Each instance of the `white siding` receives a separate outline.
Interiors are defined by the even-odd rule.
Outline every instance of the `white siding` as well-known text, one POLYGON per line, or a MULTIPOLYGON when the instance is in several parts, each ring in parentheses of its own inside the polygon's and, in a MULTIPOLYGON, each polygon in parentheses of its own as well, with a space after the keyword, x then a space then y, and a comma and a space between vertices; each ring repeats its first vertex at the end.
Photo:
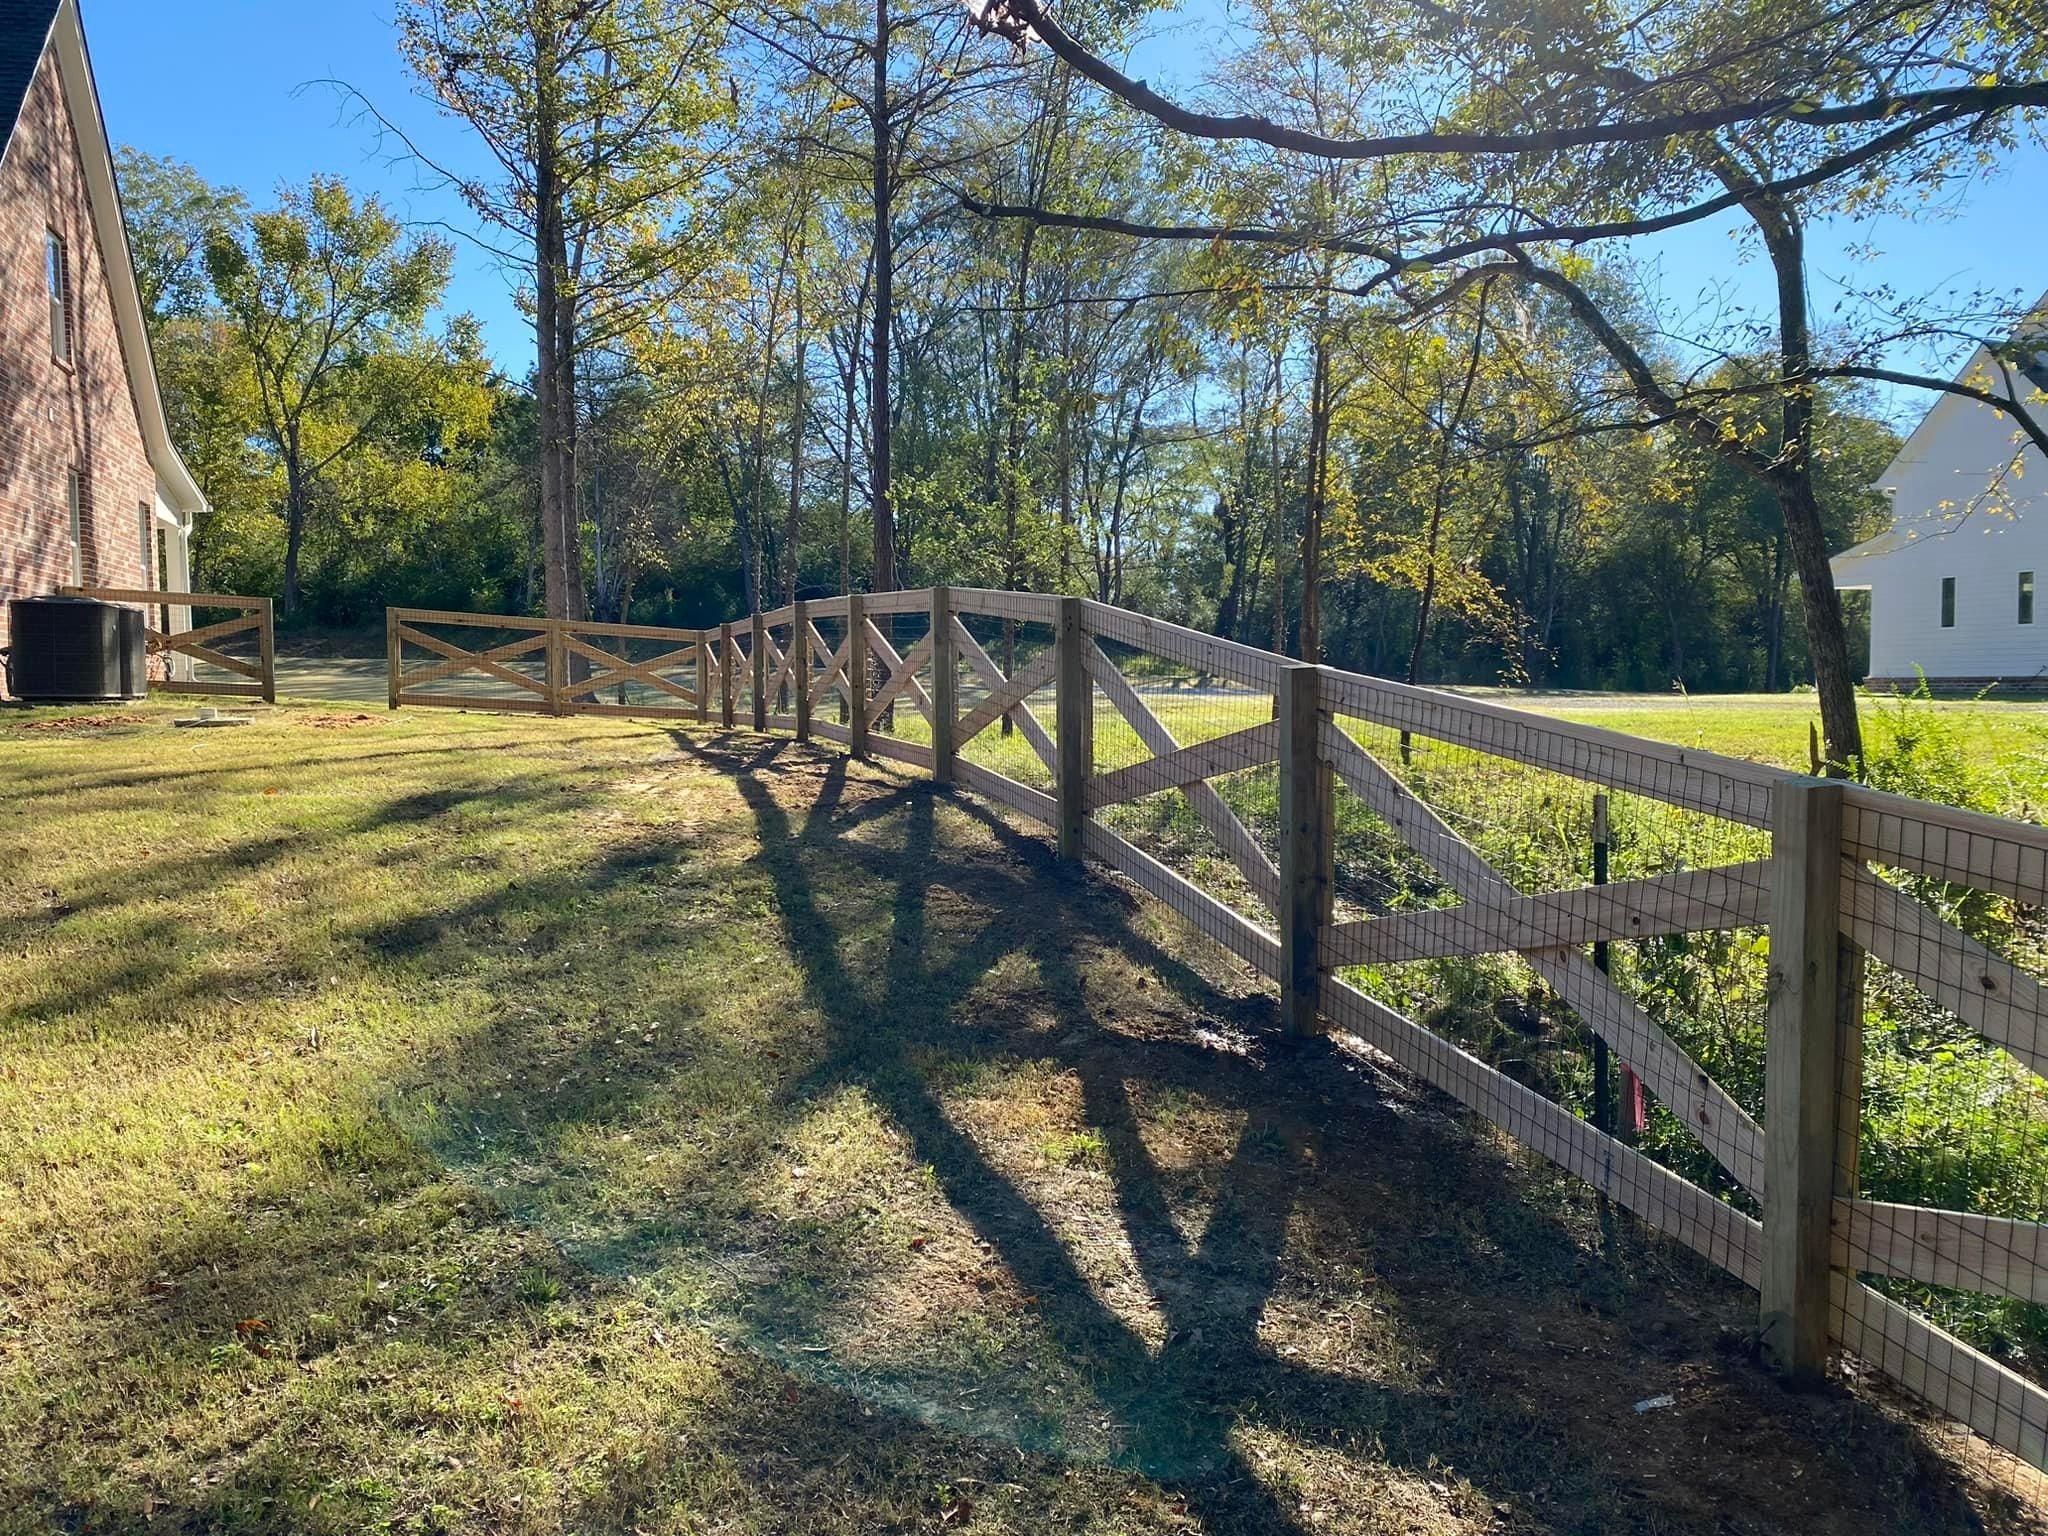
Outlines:
MULTIPOLYGON (((1852 552, 1835 560, 1837 585, 1871 591, 1871 676, 1910 679, 1918 670, 1931 678, 2030 678, 2048 673, 2048 466, 2030 446, 2014 474, 2015 426, 2012 417, 1961 397, 1943 396, 1909 440, 1882 482, 1894 501, 1893 527, 1871 553, 1852 552), (2035 572, 2035 623, 2018 624, 2018 575, 2035 572), (1945 629, 1940 622, 1943 577, 1956 580, 1955 625, 1945 629)), ((1988 385, 1981 352, 1961 376, 1988 385)))

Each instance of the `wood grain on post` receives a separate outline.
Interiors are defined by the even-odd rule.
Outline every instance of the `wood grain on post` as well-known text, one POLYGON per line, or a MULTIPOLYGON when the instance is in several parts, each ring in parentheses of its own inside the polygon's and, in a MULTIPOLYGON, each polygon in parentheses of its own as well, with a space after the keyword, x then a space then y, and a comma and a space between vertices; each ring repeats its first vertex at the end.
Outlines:
POLYGON ((1092 763, 1092 684, 1085 665, 1087 638, 1084 631, 1082 598, 1065 596, 1059 600, 1055 637, 1056 653, 1056 790, 1059 809, 1058 845, 1061 858, 1078 860, 1084 855, 1087 777, 1092 763))
POLYGON ((809 741, 811 734, 811 663, 809 651, 809 636, 811 625, 806 601, 798 600, 793 603, 790 671, 793 687, 796 740, 809 741))
POLYGON ((758 734, 767 732, 767 717, 766 626, 763 614, 756 612, 751 619, 752 708, 753 728, 758 734))
POLYGON ((861 594, 851 593, 847 595, 846 668, 847 691, 850 696, 848 704, 848 744, 851 755, 859 759, 868 757, 868 734, 867 687, 869 650, 865 630, 866 623, 864 599, 861 594))
POLYGON ((933 722, 933 780, 940 784, 951 784, 955 779, 956 734, 958 714, 958 658, 953 636, 953 622, 949 590, 944 584, 932 587, 930 616, 933 722))
POLYGON ((545 703, 549 713, 558 716, 567 714, 565 622, 561 620, 550 620, 546 632, 545 659, 545 703))
POLYGON ((1299 664, 1281 671, 1278 689, 1280 858, 1280 912, 1282 1015, 1288 1033, 1307 1036, 1319 1031, 1320 958, 1318 941, 1331 916, 1331 888, 1333 779, 1319 746, 1322 714, 1321 669, 1299 664))
POLYGON ((1765 1104, 1764 1242, 1760 1312, 1761 1339, 1766 1363, 1794 1384, 1812 1384, 1823 1377, 1829 1341, 1831 1230, 1836 1162, 1840 1035, 1838 1024, 1843 798, 1839 783, 1787 777, 1771 793, 1772 880, 1765 1104))
POLYGON ((733 729, 735 718, 735 682, 732 663, 733 651, 733 626, 729 621, 720 624, 718 645, 720 688, 720 724, 727 731, 733 729))
POLYGON ((276 699, 275 645, 272 600, 265 598, 260 600, 258 635, 261 695, 265 702, 274 704, 276 699))
POLYGON ((399 709, 401 701, 402 657, 402 644, 400 636, 400 622, 397 609, 386 607, 386 628, 388 707, 392 710, 399 709))

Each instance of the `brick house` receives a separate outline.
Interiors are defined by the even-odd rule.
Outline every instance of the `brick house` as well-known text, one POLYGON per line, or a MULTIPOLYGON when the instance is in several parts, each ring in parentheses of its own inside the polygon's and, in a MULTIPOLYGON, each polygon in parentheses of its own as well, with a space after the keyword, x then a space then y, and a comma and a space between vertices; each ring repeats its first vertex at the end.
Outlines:
MULTIPOLYGON (((116 187, 113 162, 75 0, 0 0, 0 646, 7 644, 6 599, 50 593, 65 584, 188 591, 188 535, 205 499, 171 444, 116 187)), ((173 628, 189 625, 189 615, 172 609, 173 628)))

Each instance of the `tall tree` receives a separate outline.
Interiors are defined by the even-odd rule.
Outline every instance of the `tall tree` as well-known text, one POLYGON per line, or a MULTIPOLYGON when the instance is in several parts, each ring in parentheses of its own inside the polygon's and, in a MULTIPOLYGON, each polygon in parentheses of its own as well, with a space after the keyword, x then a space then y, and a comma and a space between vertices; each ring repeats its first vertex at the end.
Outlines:
POLYGON ((535 392, 539 410, 541 515, 546 551, 547 613, 580 618, 584 611, 577 455, 578 368, 586 352, 614 340, 633 323, 633 306, 688 279, 695 265, 679 257, 674 230, 683 206, 701 190, 722 146, 715 129, 729 114, 728 96, 713 79, 721 30, 714 9, 677 0, 401 0, 398 18, 404 54, 436 102, 476 132, 500 170, 495 183, 449 174, 479 217, 520 244, 501 253, 528 271, 536 340, 535 392))
POLYGON ((317 177, 304 192, 288 192, 278 208, 257 214, 239 228, 215 228, 206 240, 205 263, 212 287, 241 347, 256 400, 259 430, 283 470, 286 537, 281 610, 294 615, 300 603, 300 561, 307 524, 322 478, 347 457, 415 430, 422 402, 440 385, 465 374, 478 383, 481 373, 460 345, 428 335, 424 321, 448 283, 451 249, 443 240, 405 238, 400 225, 373 196, 358 203, 341 181, 317 177))
POLYGON ((861 133, 821 132, 816 142, 822 170, 862 185, 868 202, 867 332, 863 358, 867 380, 867 480, 872 539, 870 584, 875 591, 894 589, 902 572, 894 491, 896 404, 893 382, 897 323, 898 215, 906 186, 953 164, 952 132, 964 106, 1003 86, 1016 72, 1012 59, 976 56, 973 15, 952 0, 839 0, 793 9, 769 0, 752 8, 734 8, 741 27, 769 59, 779 60, 798 76, 791 90, 823 82, 841 113, 858 119, 861 133))
MULTIPOLYGON (((1759 11, 1694 0, 1664 9, 1655 27, 1626 24, 1596 4, 1556 9, 1535 29, 1523 17, 1419 5, 1406 14, 1343 17, 1378 72, 1381 87, 1356 128, 1189 107, 1132 78, 1069 34, 1038 0, 997 0, 982 13, 989 31, 1038 39, 1084 77, 1175 130, 1217 143, 1261 145, 1331 164, 1424 162, 1423 196, 1393 202, 1368 230, 1273 226, 1139 228, 1124 220, 1125 232, 1168 238, 1311 244, 1378 260, 1381 284, 1400 285, 1418 269, 1452 266, 1455 284, 1502 279, 1539 285, 1560 296, 1622 369, 1643 415, 1726 457, 1777 498, 1799 579, 1830 760, 1850 772, 1862 757, 1846 634, 1828 566, 1813 467, 1814 386, 1822 377, 1901 377, 1863 361, 1824 361, 1813 344, 1803 226, 1815 207, 1868 206, 1899 187, 1936 186, 1968 173, 1986 141, 2011 142, 2015 117, 2048 107, 2048 52, 2031 17, 2003 5, 1963 5, 1902 12, 1880 0, 1803 0, 1759 11), (1572 276, 1560 253, 1585 242, 1650 234, 1733 211, 1749 218, 1774 269, 1779 408, 1769 448, 1740 440, 1723 414, 1665 379, 1572 276), (1418 77, 1438 84, 1420 111, 1412 85, 1418 77)), ((2048 448, 2048 428, 2026 426, 2048 448)))

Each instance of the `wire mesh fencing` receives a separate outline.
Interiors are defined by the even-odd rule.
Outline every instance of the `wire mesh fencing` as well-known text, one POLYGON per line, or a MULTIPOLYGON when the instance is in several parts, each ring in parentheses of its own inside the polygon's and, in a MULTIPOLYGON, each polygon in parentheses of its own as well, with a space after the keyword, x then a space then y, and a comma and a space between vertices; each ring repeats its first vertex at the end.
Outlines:
POLYGON ((851 691, 852 649, 849 643, 848 598, 813 600, 797 605, 807 687, 808 730, 811 734, 845 745, 851 742, 853 696, 851 691))
POLYGON ((795 608, 791 605, 762 615, 757 631, 761 653, 760 670, 762 693, 759 721, 766 729, 794 730, 797 724, 796 693, 803 683, 794 666, 799 653, 795 644, 795 608))
POLYGON ((168 693, 276 700, 276 677, 273 613, 271 599, 236 595, 67 585, 59 588, 60 594, 141 608, 148 686, 168 693))
POLYGON ((1751 1212, 1758 1210, 1752 1191, 1701 1134, 1738 1114, 1757 1121, 1763 1110, 1768 835, 1760 828, 1382 720, 1340 713, 1335 722, 1350 750, 1339 752, 1334 829, 1335 929, 1327 958, 1343 979, 1391 1008, 1421 1018, 1489 1066, 1751 1212), (1652 1042, 1650 1076, 1621 1047, 1616 1035, 1652 1042), (1655 1075, 1687 1086, 1685 1107, 1647 1086, 1655 1075), (1575 901, 1533 899, 1572 891, 1587 893, 1575 901), (1506 907, 1512 919, 1494 924, 1486 915, 1506 907))
POLYGON ((387 645, 391 703, 554 713, 552 657, 555 631, 551 621, 396 608, 387 615, 387 645))
POLYGON ((688 630, 590 622, 556 624, 553 633, 558 654, 553 673, 555 712, 630 715, 639 717, 702 720, 710 707, 709 684, 717 677, 717 635, 688 630))
MULTIPOLYGON (((1055 626, 1051 600, 1033 595, 958 589, 950 594, 954 627, 950 638, 956 676, 958 717, 953 733, 957 763, 965 770, 965 777, 986 786, 991 778, 1000 778, 1042 797, 1054 788, 1057 731, 1055 626)), ((1026 802, 1042 813, 1037 801, 1026 802)))
POLYGON ((1843 940, 1836 981, 1844 1002, 1832 1247, 1838 1282, 1831 1297, 1830 1333, 1857 1354, 1998 1444, 2040 1467, 2048 1447, 2048 1129, 2048 994, 2041 982, 2048 965, 2048 835, 2034 827, 1845 786, 1838 889, 1843 940))
POLYGON ((1162 630, 1131 625, 1119 610, 1089 603, 1084 609, 1083 671, 1092 691, 1093 744, 1086 809, 1109 837, 1095 836, 1092 852, 1131 871, 1139 857, 1164 868, 1210 901, 1179 900, 1182 915, 1259 969, 1276 937, 1280 903, 1278 725, 1270 674, 1255 654, 1216 643, 1177 643, 1162 630))
POLYGON ((932 766, 933 663, 936 640, 932 632, 931 592, 922 590, 868 595, 862 602, 862 621, 867 649, 864 683, 868 749, 877 755, 926 770, 932 766))

